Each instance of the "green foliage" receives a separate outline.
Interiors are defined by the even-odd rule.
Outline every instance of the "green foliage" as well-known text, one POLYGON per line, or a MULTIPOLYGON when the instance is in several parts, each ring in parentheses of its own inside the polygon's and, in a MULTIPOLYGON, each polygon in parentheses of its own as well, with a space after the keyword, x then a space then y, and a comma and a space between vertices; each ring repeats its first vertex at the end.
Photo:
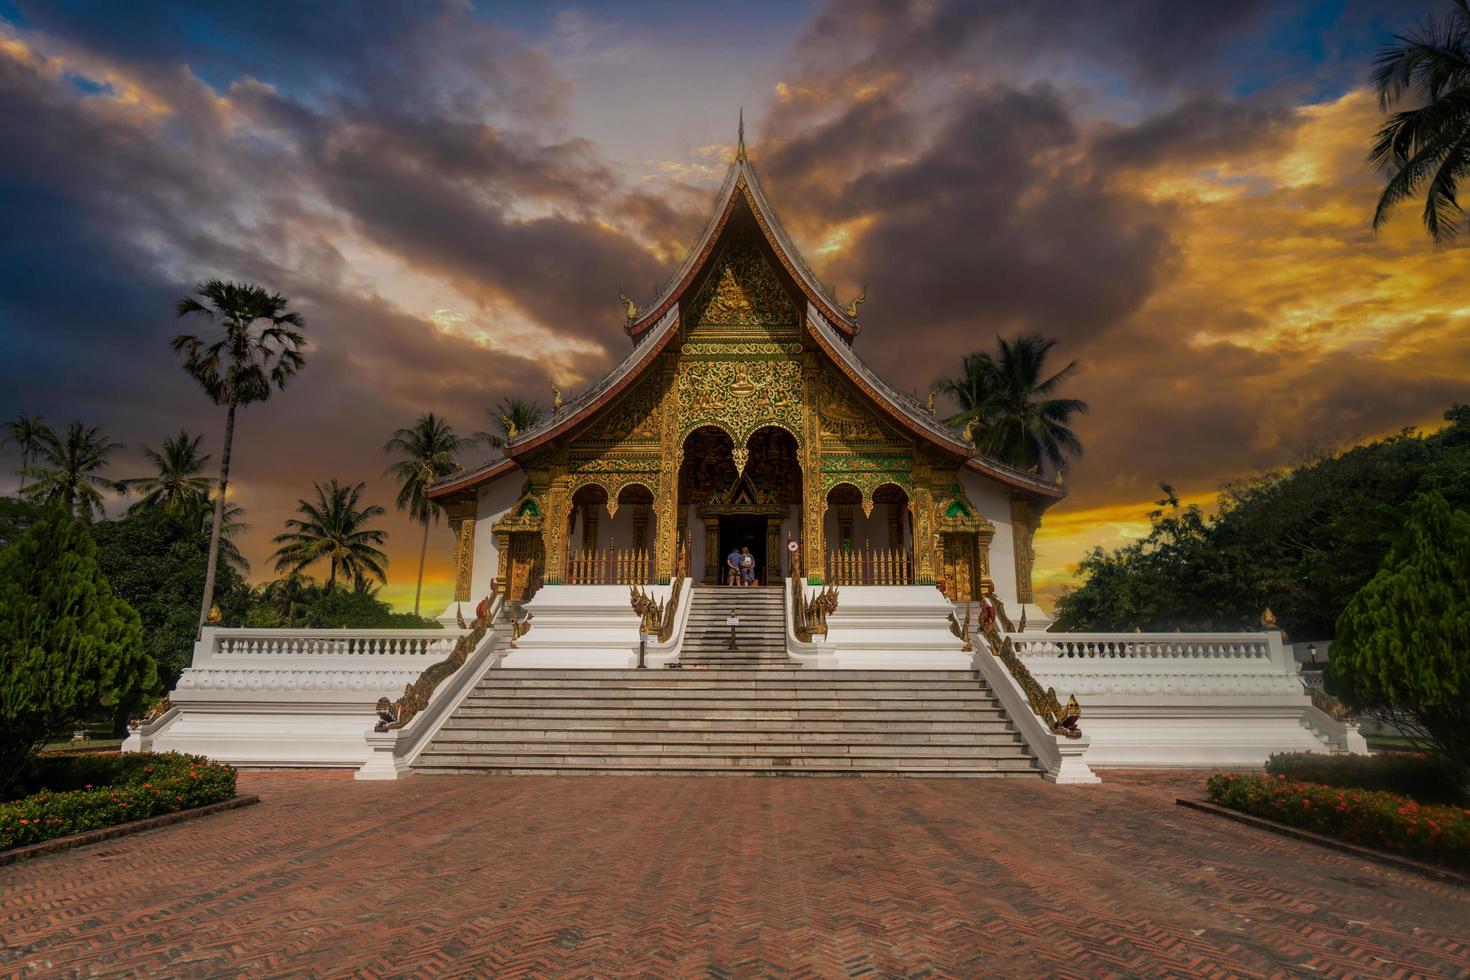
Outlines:
POLYGON ((287 310, 289 300, 254 284, 210 279, 195 284, 195 297, 181 298, 175 307, 178 317, 203 318, 224 328, 209 339, 185 334, 175 337, 171 347, 184 355, 184 368, 215 404, 234 406, 267 400, 275 389, 283 388, 304 366, 305 337, 298 331, 305 326, 299 314, 287 310))
POLYGON ((0 549, 7 548, 18 540, 25 530, 46 514, 46 508, 23 499, 10 497, 0 497, 0 549))
POLYGON ((435 620, 423 618, 411 613, 395 613, 390 606, 366 591, 335 590, 321 593, 306 608, 304 625, 311 628, 392 628, 397 629, 420 628, 436 629, 441 627, 435 620))
MULTIPOLYGON (((205 577, 210 538, 203 520, 210 512, 201 505, 192 512, 172 513, 159 507, 136 512, 120 520, 98 523, 93 531, 98 546, 97 561, 116 594, 128 601, 141 618, 146 652, 156 661, 164 690, 171 690, 183 669, 190 664, 198 626, 198 607, 205 577)), ((226 623, 244 619, 250 606, 249 589, 227 561, 219 567, 216 597, 226 623)))
POLYGON ((1009 340, 997 336, 997 353, 972 353, 965 358, 961 377, 940 380, 937 390, 953 398, 961 410, 945 421, 956 428, 973 424, 974 443, 980 451, 1019 468, 1038 472, 1046 464, 1056 470, 1065 469, 1068 456, 1080 456, 1083 446, 1070 427, 1072 416, 1086 413, 1089 405, 1078 399, 1050 397, 1080 368, 1075 360, 1049 376, 1046 361, 1058 341, 1035 334, 1023 334, 1009 340))
POLYGON ((367 526, 371 520, 386 513, 380 505, 362 505, 362 496, 367 484, 344 485, 333 479, 326 485, 315 482, 316 500, 298 500, 298 517, 286 520, 287 531, 272 540, 280 546, 272 557, 277 571, 298 572, 315 563, 326 560, 329 570, 326 591, 334 592, 339 575, 350 578, 369 577, 385 583, 388 557, 380 548, 386 542, 386 532, 367 526))
POLYGON ((125 710, 137 706, 157 685, 156 665, 144 650, 138 614, 114 593, 97 565, 96 546, 86 526, 57 509, 29 528, 16 543, 0 555, 0 789, 11 781, 25 762, 50 736, 63 732, 100 709, 125 710))
POLYGON ((1470 810, 1452 806, 1426 806, 1394 793, 1341 788, 1260 775, 1215 775, 1206 782, 1210 800, 1219 805, 1359 845, 1391 851, 1414 858, 1470 870, 1470 810))
POLYGON ((202 473, 211 456, 199 452, 202 436, 192 436, 182 428, 175 437, 165 440, 160 451, 145 446, 144 455, 155 468, 155 474, 123 481, 129 488, 142 495, 129 511, 160 508, 174 512, 195 511, 203 504, 207 506, 210 490, 216 481, 202 473))
POLYGON ((30 781, 47 787, 24 798, 0 804, 0 850, 39 843, 59 837, 231 799, 236 791, 236 770, 201 757, 176 754, 131 754, 39 759, 40 767, 30 781))
POLYGON ((1388 176, 1372 221, 1375 230, 1383 225, 1394 207, 1423 190, 1426 198, 1422 221, 1437 245, 1447 245, 1457 237, 1463 212, 1458 202, 1458 182, 1470 169, 1470 34, 1470 5, 1464 0, 1455 0, 1444 18, 1431 19, 1394 38, 1375 58, 1372 81, 1384 110, 1405 102, 1413 107, 1392 113, 1374 138, 1368 158, 1388 176))
POLYGON ((1372 579, 1356 593, 1339 619, 1327 679, 1330 689, 1353 704, 1378 712, 1417 743, 1454 765, 1463 784, 1470 785, 1470 513, 1453 510, 1441 494, 1429 493, 1414 501, 1401 535, 1372 579))
POLYGON ((1294 780, 1338 787, 1388 792, 1410 797, 1420 802, 1453 804, 1464 801, 1463 791, 1450 768, 1441 761, 1428 756, 1399 753, 1372 755, 1357 755, 1313 753, 1284 753, 1271 756, 1265 768, 1268 774, 1294 780))
POLYGON ((457 436, 448 421, 429 413, 417 419, 413 427, 397 429, 384 447, 386 453, 398 453, 401 457, 387 469, 400 483, 396 505, 424 526, 416 587, 414 613, 419 614, 429 524, 438 519, 440 508, 426 496, 427 487, 461 469, 456 459, 457 453, 471 442, 457 436))
POLYGON ((47 427, 39 432, 36 460, 40 464, 22 469, 23 476, 33 480, 24 490, 27 497, 37 503, 48 506, 61 505, 70 514, 88 519, 104 514, 103 491, 126 493, 126 484, 99 475, 99 471, 107 466, 110 455, 123 444, 113 442, 98 426, 86 426, 78 421, 71 422, 61 437, 47 427))
POLYGON ((19 450, 21 455, 19 490, 23 495, 26 488, 26 475, 32 459, 38 456, 44 440, 48 437, 54 440, 54 433, 43 421, 43 416, 24 413, 4 425, 4 436, 0 438, 0 446, 14 443, 19 450))
POLYGON ((1337 453, 1305 459, 1294 469, 1223 487, 1218 514, 1211 519, 1195 508, 1182 508, 1168 486, 1145 539, 1109 553, 1097 548, 1078 565, 1083 584, 1057 601, 1058 628, 1089 630, 1236 630, 1257 623, 1264 608, 1272 608, 1284 628, 1299 638, 1328 638, 1352 595, 1371 579, 1403 524, 1405 503, 1421 492, 1439 490, 1457 507, 1470 507, 1470 406, 1457 406, 1445 414, 1450 426, 1428 436, 1402 434, 1337 453))

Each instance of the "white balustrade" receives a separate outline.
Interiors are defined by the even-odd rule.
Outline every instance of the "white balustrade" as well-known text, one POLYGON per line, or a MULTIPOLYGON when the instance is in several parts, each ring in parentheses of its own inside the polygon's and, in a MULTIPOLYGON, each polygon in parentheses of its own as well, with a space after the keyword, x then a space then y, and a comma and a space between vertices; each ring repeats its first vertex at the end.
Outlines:
POLYGON ((372 657, 447 657, 464 631, 456 629, 408 629, 386 630, 358 629, 220 629, 205 631, 213 647, 206 652, 209 660, 233 657, 327 656, 372 657))
POLYGON ((1011 638, 1014 649, 1020 657, 1052 657, 1064 659, 1182 660, 1259 660, 1269 664, 1272 660, 1272 651, 1268 633, 1216 634, 1136 633, 1066 633, 1062 634, 1013 634, 1011 638))

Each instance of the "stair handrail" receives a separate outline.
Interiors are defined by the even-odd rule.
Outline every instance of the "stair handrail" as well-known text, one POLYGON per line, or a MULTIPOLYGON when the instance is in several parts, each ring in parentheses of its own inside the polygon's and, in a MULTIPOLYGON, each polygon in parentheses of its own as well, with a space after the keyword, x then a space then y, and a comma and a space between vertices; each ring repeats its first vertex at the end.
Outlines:
POLYGON ((427 707, 437 687, 461 668, 470 654, 479 644, 504 607, 504 596, 497 595, 483 600, 476 606, 476 615, 469 632, 458 639, 448 658, 426 668, 416 680, 405 686, 403 694, 395 702, 385 696, 377 700, 376 709, 379 719, 374 728, 375 732, 385 732, 403 728, 420 712, 427 707))
POLYGON ((1001 612, 988 598, 981 600, 980 632, 992 654, 1005 665, 1008 671, 1026 696, 1031 709, 1055 734, 1074 739, 1083 736, 1078 723, 1083 711, 1073 693, 1064 707, 1052 687, 1043 688, 1016 654, 1010 637, 1001 633, 998 624, 1001 612))

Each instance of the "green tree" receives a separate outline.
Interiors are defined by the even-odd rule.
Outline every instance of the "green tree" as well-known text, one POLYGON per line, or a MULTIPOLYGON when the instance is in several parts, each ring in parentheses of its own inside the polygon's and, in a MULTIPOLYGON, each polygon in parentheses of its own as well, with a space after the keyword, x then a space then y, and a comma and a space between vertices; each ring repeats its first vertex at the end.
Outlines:
POLYGON ((430 524, 438 519, 441 509, 426 496, 427 487, 459 469, 456 456, 469 442, 457 436, 447 421, 430 413, 419 418, 412 427, 397 429, 385 446, 385 452, 401 454, 401 458, 389 466, 388 472, 396 477, 399 487, 396 504, 399 509, 407 511, 412 519, 424 525, 415 594, 414 615, 420 614, 421 596, 430 524))
POLYGON ((5 425, 5 437, 0 440, 0 445, 14 443, 21 452, 18 493, 24 494, 26 487, 26 474, 32 460, 39 455, 44 439, 48 436, 54 441, 54 433, 43 421, 43 416, 23 413, 5 425))
MULTIPOLYGON (((209 548, 208 520, 212 512, 207 503, 197 503, 192 510, 173 513, 161 508, 132 512, 118 520, 100 522, 93 526, 98 565, 117 595, 135 609, 142 621, 145 650, 156 662, 164 687, 171 690, 182 670, 190 664, 197 631, 197 601, 205 579, 209 548)), ((247 585, 223 552, 216 582, 216 600, 226 623, 242 623, 251 603, 247 585)))
POLYGON ((1400 537, 1373 578, 1353 597, 1339 620, 1329 668, 1329 684, 1350 702, 1380 713, 1419 744, 1453 765, 1465 786, 1470 787, 1470 513, 1454 510, 1440 493, 1426 493, 1413 502, 1400 537))
POLYGON ((315 501, 299 500, 297 512, 302 516, 286 520, 287 531, 272 540, 280 546, 272 557, 278 572, 299 571, 323 559, 330 565, 326 593, 334 593, 339 573, 349 578, 370 577, 385 583, 388 558, 381 548, 387 539, 384 531, 366 526, 371 520, 384 514, 384 508, 375 504, 362 506, 362 496, 367 484, 343 485, 333 479, 326 486, 315 482, 316 497, 315 501))
POLYGON ((97 565, 95 544, 85 525, 57 508, 29 528, 17 543, 0 554, 0 790, 14 780, 30 757, 46 740, 103 711, 137 707, 158 683, 155 664, 144 651, 139 615, 115 595, 97 565))
POLYGON ((214 480, 202 474, 211 456, 199 452, 202 436, 192 436, 182 428, 175 437, 165 440, 160 451, 144 446, 144 456, 155 468, 156 474, 122 481, 142 496, 131 506, 130 511, 159 508, 175 513, 194 510, 201 501, 207 503, 214 480))
POLYGON ((321 596, 322 591, 312 578, 296 570, 284 577, 273 581, 260 588, 259 598, 279 619, 286 626, 295 627, 303 621, 310 607, 321 596))
POLYGON ((127 487, 122 483, 100 475, 98 471, 106 467, 111 454, 124 446, 111 441, 97 426, 85 426, 80 422, 71 422, 61 437, 47 428, 41 432, 36 466, 26 468, 23 472, 36 481, 27 487, 26 494, 31 500, 46 506, 60 505, 69 513, 89 520, 106 512, 102 489, 123 494, 127 487))
POLYGON ((1414 107, 1393 112, 1375 135, 1368 158, 1385 173, 1386 181, 1373 217, 1374 230, 1381 227, 1398 204, 1422 191, 1426 194, 1422 221, 1437 246, 1449 244, 1458 234, 1463 211, 1457 200, 1458 180, 1470 170, 1470 7, 1465 0, 1454 0, 1448 14, 1394 37, 1376 56, 1371 80, 1385 112, 1407 101, 1414 107))
POLYGON ((195 284, 193 296, 180 299, 175 309, 178 317, 203 317, 220 328, 211 340, 183 333, 172 340, 172 349, 184 355, 183 366, 214 404, 226 408, 225 433, 211 529, 211 542, 199 620, 201 626, 207 621, 213 598, 230 469, 236 413, 239 406, 268 400, 274 391, 283 389, 304 365, 305 337, 297 331, 305 326, 300 315, 287 309, 288 300, 257 285, 211 279, 195 284))
POLYGON ((492 448, 502 448, 509 440, 512 425, 519 436, 541 422, 544 416, 544 409, 537 402, 508 397, 503 397, 497 406, 489 410, 493 423, 498 429, 494 431, 479 431, 472 437, 473 441, 482 442, 492 448))
POLYGON ((961 410, 946 421, 958 427, 972 423, 976 446, 983 452, 1018 468, 1035 471, 1046 465, 1058 470, 1066 468, 1068 456, 1080 456, 1084 448, 1070 426, 1074 416, 1088 412, 1088 405, 1079 399, 1050 397, 1080 369, 1075 360, 1049 376, 1046 362, 1057 341, 1034 334, 1022 334, 1011 340, 997 337, 997 355, 982 352, 966 356, 961 377, 940 380, 939 389, 955 400, 961 410))
POLYGON ((408 613, 396 613, 385 603, 376 597, 369 588, 357 587, 322 594, 316 598, 306 613, 305 625, 310 628, 351 628, 355 629, 440 628, 438 622, 408 613))
POLYGON ((1147 538, 1111 552, 1093 551, 1078 566, 1082 584, 1064 594, 1056 603, 1059 628, 1088 630, 1192 628, 1230 630, 1254 624, 1269 605, 1284 628, 1299 639, 1329 639, 1348 602, 1373 576, 1401 530, 1407 503, 1420 493, 1439 492, 1456 508, 1470 509, 1470 406, 1455 406, 1444 415, 1449 425, 1428 435, 1406 432, 1343 451, 1308 454, 1288 469, 1224 485, 1214 517, 1178 510, 1166 495, 1147 538))

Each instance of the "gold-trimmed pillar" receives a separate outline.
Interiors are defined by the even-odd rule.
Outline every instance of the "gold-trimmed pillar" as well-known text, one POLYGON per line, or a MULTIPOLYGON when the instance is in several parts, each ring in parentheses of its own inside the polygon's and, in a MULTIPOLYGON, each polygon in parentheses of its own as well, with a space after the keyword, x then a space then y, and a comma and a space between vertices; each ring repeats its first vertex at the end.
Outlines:
POLYGON ((454 538, 453 565, 455 572, 455 584, 454 597, 457 602, 471 601, 475 532, 477 520, 477 495, 455 499, 446 503, 444 507, 454 538))
POLYGON ((719 535, 719 518, 715 516, 704 517, 705 529, 705 576, 704 581, 708 584, 721 584, 721 561, 719 535))
POLYGON ((1033 583, 1032 578, 1034 559, 1034 536, 1039 515, 1033 513, 1032 505, 1024 498, 1012 498, 1011 505, 1013 552, 1015 565, 1016 597, 1018 604, 1033 603, 1033 583))

